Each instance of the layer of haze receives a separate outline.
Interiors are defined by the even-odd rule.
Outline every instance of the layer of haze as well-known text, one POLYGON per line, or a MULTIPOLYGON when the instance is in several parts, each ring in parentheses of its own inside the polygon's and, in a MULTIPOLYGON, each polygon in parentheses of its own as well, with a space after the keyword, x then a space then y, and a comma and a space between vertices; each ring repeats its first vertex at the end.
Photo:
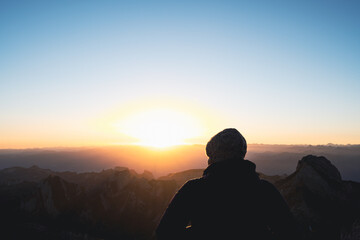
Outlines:
MULTIPOLYGON (((157 177, 164 176, 170 173, 174 173, 194 169, 205 169, 208 165, 204 145, 187 145, 168 148, 165 150, 140 146, 130 146, 122 145, 120 146, 106 146, 74 148, 20 149, 0 149, 0 170, 5 168, 14 167, 30 167, 35 165, 41 168, 50 169, 54 171, 97 172, 107 169, 117 167, 127 167, 141 173, 145 170, 149 171, 157 177)), ((274 145, 250 144, 245 158, 256 163, 256 170, 270 176, 277 175, 290 174, 295 171, 299 160, 309 154, 326 157, 333 164, 338 168, 344 180, 360 181, 360 176, 359 172, 360 166, 360 145, 274 145)))
POLYGON ((5 1, 0 1, 0 148, 11 148, 124 144, 140 142, 135 136, 130 136, 115 127, 132 110, 140 112, 160 106, 175 112, 192 116, 203 128, 197 136, 189 136, 188 143, 205 143, 216 132, 229 126, 238 128, 250 143, 325 144, 329 142, 341 144, 360 144, 360 1, 219 1, 5 1))

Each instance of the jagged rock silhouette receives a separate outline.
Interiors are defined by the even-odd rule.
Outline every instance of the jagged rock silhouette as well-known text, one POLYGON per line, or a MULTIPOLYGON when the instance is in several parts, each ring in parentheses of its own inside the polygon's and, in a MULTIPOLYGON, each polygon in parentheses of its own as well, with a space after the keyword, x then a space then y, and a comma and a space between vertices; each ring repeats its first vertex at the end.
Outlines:
MULTIPOLYGON (((116 238, 129 239, 152 239, 154 230, 164 210, 177 189, 187 180, 201 176, 203 169, 196 169, 172 174, 156 179, 147 171, 141 174, 127 168, 119 167, 98 172, 85 173, 65 172, 56 172, 34 166, 30 168, 8 168, 0 171, 0 188, 2 216, 7 235, 11 237, 19 238, 31 235, 40 239, 47 236, 53 239, 62 239, 61 236, 68 236, 68 239, 112 239, 116 238)), ((284 196, 301 227, 303 234, 303 239, 339 239, 342 235, 344 240, 357 235, 351 232, 360 216, 360 183, 349 181, 343 181, 337 168, 326 158, 309 155, 304 157, 299 161, 295 172, 288 176, 267 176, 260 173, 260 177, 272 181, 284 196)))
POLYGON ((286 178, 275 183, 276 186, 284 196, 296 218, 301 225, 306 239, 340 239, 340 232, 348 223, 353 221, 360 216, 360 191, 360 184, 349 181, 342 181, 340 173, 334 165, 324 157, 320 157, 309 155, 299 161, 295 172, 286 178))

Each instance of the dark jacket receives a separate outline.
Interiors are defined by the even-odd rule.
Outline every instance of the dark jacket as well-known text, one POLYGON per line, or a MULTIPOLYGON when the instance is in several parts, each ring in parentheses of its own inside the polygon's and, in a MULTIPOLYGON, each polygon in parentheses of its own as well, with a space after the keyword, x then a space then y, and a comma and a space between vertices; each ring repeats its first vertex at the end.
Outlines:
POLYGON ((158 240, 189 239, 242 239, 246 240, 255 239, 263 240, 272 239, 297 239, 298 235, 296 233, 294 219, 286 203, 276 188, 270 183, 264 180, 260 180, 255 170, 255 164, 246 160, 226 160, 212 164, 205 170, 202 178, 191 180, 184 184, 174 197, 168 207, 156 231, 158 240))

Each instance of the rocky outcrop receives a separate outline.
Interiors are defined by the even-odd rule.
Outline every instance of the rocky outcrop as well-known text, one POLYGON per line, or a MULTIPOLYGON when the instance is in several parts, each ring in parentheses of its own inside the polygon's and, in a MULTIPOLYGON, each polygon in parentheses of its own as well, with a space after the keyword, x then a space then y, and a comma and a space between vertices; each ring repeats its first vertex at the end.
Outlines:
POLYGON ((295 172, 286 178, 275 183, 276 186, 284 196, 296 218, 302 227, 305 239, 340 239, 340 235, 341 229, 359 217, 360 197, 359 191, 360 185, 354 182, 342 181, 340 173, 334 165, 324 157, 319 157, 310 155, 303 158, 299 161, 295 172))
MULTIPOLYGON (((65 233, 72 236, 100 236, 105 239, 151 239, 153 232, 169 202, 179 187, 189 180, 202 176, 203 169, 196 169, 170 174, 155 180, 151 173, 146 171, 140 174, 127 168, 118 167, 97 172, 80 173, 70 172, 55 172, 35 167, 29 168, 11 168, 0 171, 0 199, 2 203, 2 213, 13 214, 13 209, 19 201, 22 210, 27 212, 26 218, 20 217, 13 217, 14 221, 31 221, 24 222, 25 230, 29 226, 41 226, 34 228, 37 234, 45 228, 47 232, 52 233, 59 231, 56 227, 61 225, 60 235, 65 233)), ((348 181, 343 181, 337 168, 326 158, 309 155, 300 160, 294 173, 288 176, 267 176, 260 173, 259 176, 275 184, 285 198, 301 227, 304 239, 341 239, 357 239, 359 222, 355 220, 360 217, 360 183, 348 181)), ((44 238, 40 233, 39 239, 44 238)), ((53 236, 46 239, 55 239, 53 236)))
POLYGON ((24 210, 38 214, 47 214, 51 216, 55 217, 61 214, 66 214, 75 210, 81 205, 81 201, 84 200, 84 192, 82 188, 76 184, 67 182, 58 176, 50 175, 40 183, 37 190, 30 198, 25 200, 22 206, 24 210))
POLYGON ((148 180, 150 180, 154 179, 154 177, 152 173, 150 171, 144 170, 145 171, 141 174, 139 176, 148 180))
POLYGON ((12 185, 24 182, 38 182, 44 179, 50 175, 53 174, 53 171, 46 169, 39 168, 39 167, 35 165, 29 168, 19 167, 13 167, 0 170, 0 185, 12 185))
MULTIPOLYGON (((48 216, 54 220, 61 219, 68 219, 71 224, 79 227, 84 226, 92 226, 99 231, 103 233, 110 233, 116 236, 121 236, 125 239, 136 236, 142 239, 151 236, 165 209, 178 187, 174 181, 165 181, 153 180, 149 173, 137 174, 130 170, 126 169, 110 169, 99 173, 79 174, 72 178, 73 182, 68 182, 61 177, 51 175, 39 183, 35 192, 29 197, 23 200, 22 204, 22 208, 33 215, 44 217, 48 216)), ((69 175, 63 175, 69 179, 69 175)))

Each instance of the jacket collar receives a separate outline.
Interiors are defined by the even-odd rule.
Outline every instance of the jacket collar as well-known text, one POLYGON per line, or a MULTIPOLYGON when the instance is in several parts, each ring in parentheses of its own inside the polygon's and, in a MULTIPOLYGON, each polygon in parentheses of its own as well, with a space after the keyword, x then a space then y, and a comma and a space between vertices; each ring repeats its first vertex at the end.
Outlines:
POLYGON ((241 178, 257 178, 258 180, 258 174, 255 172, 256 166, 253 162, 247 160, 231 159, 224 159, 226 160, 219 161, 208 166, 205 170, 203 174, 204 178, 211 177, 218 177, 235 176, 241 178))

